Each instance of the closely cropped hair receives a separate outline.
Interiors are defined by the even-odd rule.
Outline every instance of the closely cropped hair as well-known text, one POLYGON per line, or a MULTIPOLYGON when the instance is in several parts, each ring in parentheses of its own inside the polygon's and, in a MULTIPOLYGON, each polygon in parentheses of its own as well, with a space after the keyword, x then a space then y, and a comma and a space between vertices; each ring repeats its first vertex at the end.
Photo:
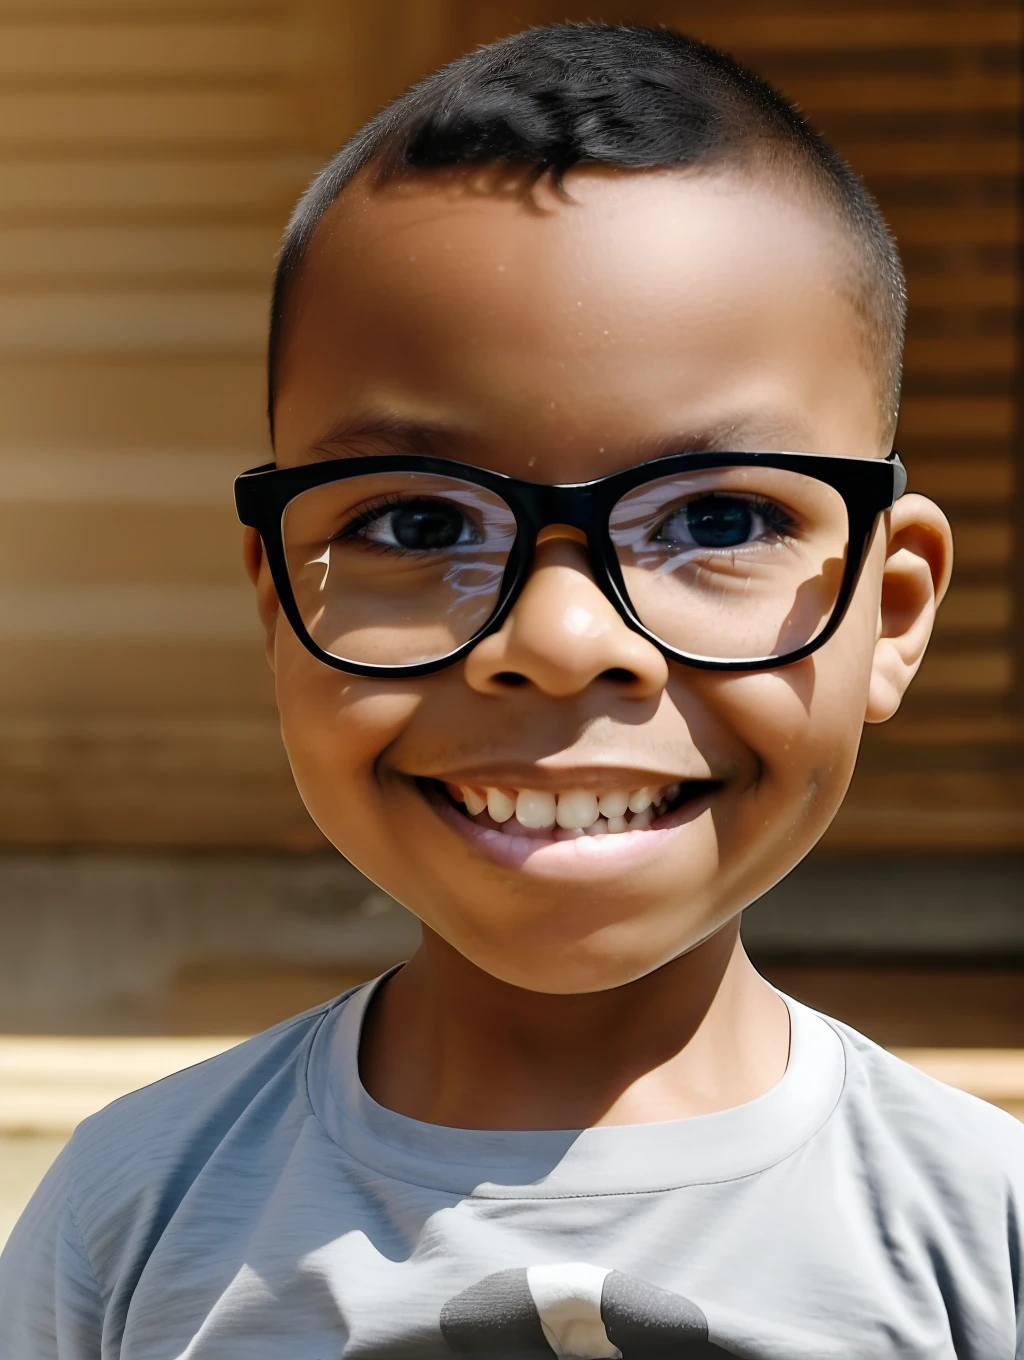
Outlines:
POLYGON ((906 303, 904 278, 897 248, 873 199, 847 164, 776 89, 719 50, 668 29, 586 22, 537 27, 473 51, 427 76, 379 112, 327 163, 300 200, 287 227, 276 274, 271 317, 268 373, 271 428, 278 357, 288 297, 319 221, 353 176, 371 164, 383 179, 416 169, 501 162, 551 176, 557 185, 572 167, 593 164, 640 170, 675 166, 760 165, 779 175, 806 181, 847 230, 856 251, 860 275, 853 300, 864 320, 879 377, 883 425, 891 435, 898 409, 906 303))

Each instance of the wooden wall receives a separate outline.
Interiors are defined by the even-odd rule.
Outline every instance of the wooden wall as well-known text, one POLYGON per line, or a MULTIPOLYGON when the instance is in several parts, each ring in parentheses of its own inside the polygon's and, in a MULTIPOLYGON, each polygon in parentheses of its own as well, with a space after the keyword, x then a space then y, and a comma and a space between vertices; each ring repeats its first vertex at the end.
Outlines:
POLYGON ((229 498, 232 473, 265 458, 262 376, 266 299, 276 241, 293 200, 323 158, 385 99, 441 60, 526 24, 573 16, 669 22, 730 48, 780 83, 848 155, 878 196, 904 248, 913 306, 900 444, 914 487, 935 495, 953 516, 960 559, 936 642, 904 714, 870 735, 854 790, 829 840, 838 849, 1010 849, 1024 844, 1024 698, 1014 624, 1024 607, 1020 523, 1020 139, 1022 3, 1003 0, 732 0, 616 4, 496 0, 66 0, 0 0, 0 843, 9 845, 312 846, 319 842, 288 782, 229 498))

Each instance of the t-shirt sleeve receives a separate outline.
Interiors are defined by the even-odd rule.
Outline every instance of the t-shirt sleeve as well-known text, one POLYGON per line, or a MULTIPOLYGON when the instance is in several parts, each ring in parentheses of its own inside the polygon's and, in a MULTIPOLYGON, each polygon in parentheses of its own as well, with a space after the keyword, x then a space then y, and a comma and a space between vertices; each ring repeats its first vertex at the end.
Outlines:
POLYGON ((0 1259, 0 1356, 20 1360, 100 1360, 103 1305, 73 1209, 71 1177, 71 1144, 65 1147, 37 1189, 16 1226, 0 1259))

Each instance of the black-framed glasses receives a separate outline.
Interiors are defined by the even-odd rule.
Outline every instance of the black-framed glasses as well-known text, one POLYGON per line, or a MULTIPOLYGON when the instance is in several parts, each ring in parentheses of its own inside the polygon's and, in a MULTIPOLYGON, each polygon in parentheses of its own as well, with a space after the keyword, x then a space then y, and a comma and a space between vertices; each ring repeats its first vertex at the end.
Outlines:
POLYGON ((529 482, 445 459, 411 455, 357 457, 282 469, 272 464, 241 474, 234 485, 238 515, 261 536, 284 613, 300 640, 317 659, 348 673, 376 677, 424 675, 456 662, 504 622, 528 578, 539 532, 550 526, 566 526, 585 536, 594 578, 626 623, 677 662, 706 669, 754 671, 796 662, 820 647, 838 627, 852 595, 876 521, 906 489, 906 471, 895 452, 884 459, 778 452, 706 452, 667 456, 583 484, 557 485, 529 482))

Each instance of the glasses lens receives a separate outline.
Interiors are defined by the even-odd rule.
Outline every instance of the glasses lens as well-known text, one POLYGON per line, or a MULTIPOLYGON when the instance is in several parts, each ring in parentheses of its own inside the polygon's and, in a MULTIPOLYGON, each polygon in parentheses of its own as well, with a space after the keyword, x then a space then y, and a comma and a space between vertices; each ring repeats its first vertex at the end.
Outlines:
POLYGON ((289 576, 299 613, 311 637, 326 652, 342 660, 375 665, 409 665, 441 659, 471 639, 488 621, 498 602, 502 579, 516 534, 515 517, 503 500, 478 485, 446 477, 404 472, 376 474, 345 479, 309 490, 290 501, 283 519, 283 536, 289 576))
POLYGON ((632 608, 646 628, 673 649, 710 660, 750 661, 788 655, 814 639, 827 625, 835 609, 845 569, 848 547, 848 517, 844 500, 833 488, 806 475, 776 468, 737 466, 708 469, 645 483, 619 500, 610 517, 610 531, 632 608))

